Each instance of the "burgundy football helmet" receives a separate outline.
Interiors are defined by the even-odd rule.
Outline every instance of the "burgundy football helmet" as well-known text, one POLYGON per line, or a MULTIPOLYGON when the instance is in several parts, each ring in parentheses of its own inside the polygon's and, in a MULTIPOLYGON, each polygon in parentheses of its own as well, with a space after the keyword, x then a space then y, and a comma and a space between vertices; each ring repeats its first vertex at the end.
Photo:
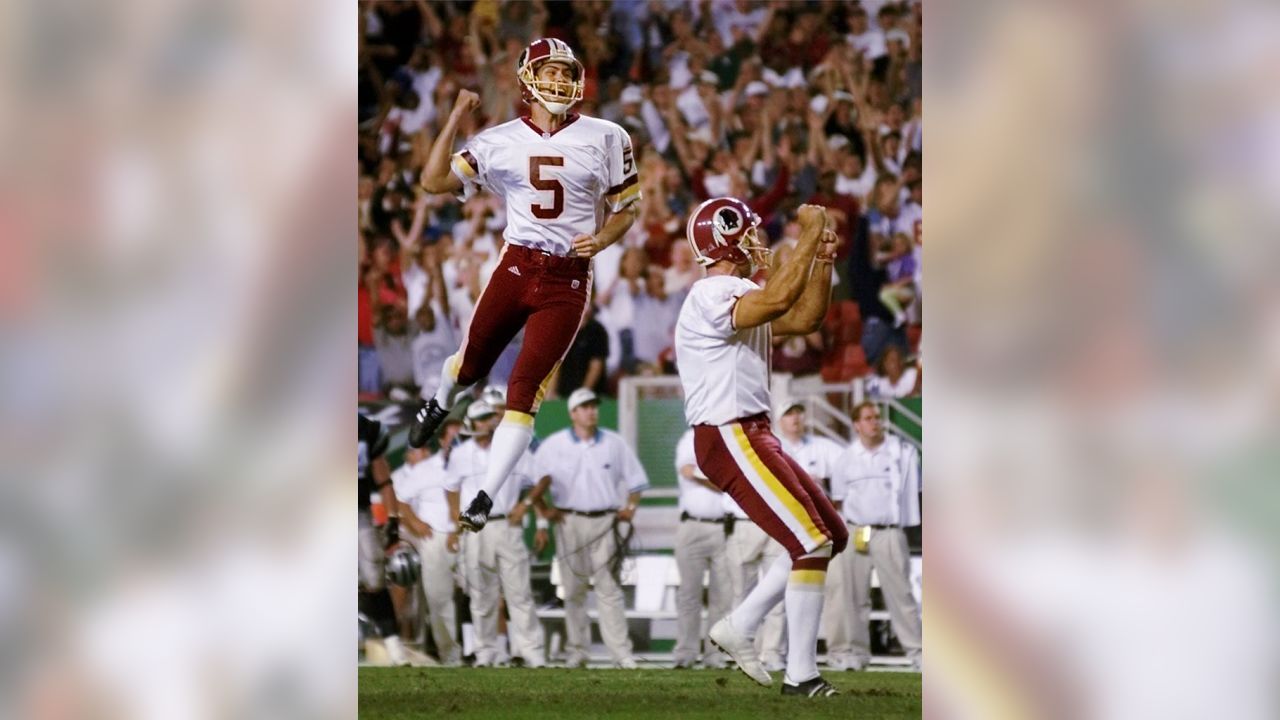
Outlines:
POLYGON ((517 62, 517 75, 522 87, 522 98, 526 103, 538 102, 554 115, 562 115, 583 98, 584 80, 584 68, 568 44, 556 38, 545 38, 533 41, 521 53, 517 62), (573 69, 573 81, 569 83, 546 82, 536 79, 536 73, 539 66, 548 61, 562 62, 573 69))
POLYGON ((686 236, 698 264, 707 267, 721 260, 728 260, 737 266, 748 262, 751 266, 751 274, 759 266, 767 264, 770 250, 760 242, 757 231, 762 219, 743 201, 730 197, 721 197, 708 200, 699 205, 690 215, 687 223, 686 236))

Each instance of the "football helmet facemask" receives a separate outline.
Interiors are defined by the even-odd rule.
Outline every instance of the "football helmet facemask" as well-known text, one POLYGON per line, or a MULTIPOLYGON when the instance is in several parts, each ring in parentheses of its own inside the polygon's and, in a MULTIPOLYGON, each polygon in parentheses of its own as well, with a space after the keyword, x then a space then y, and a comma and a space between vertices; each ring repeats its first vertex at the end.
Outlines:
POLYGON ((583 98, 583 87, 584 69, 567 43, 554 38, 545 38, 534 41, 521 52, 517 64, 517 74, 522 87, 522 98, 526 103, 538 102, 554 115, 562 115, 583 98), (573 78, 571 82, 544 81, 537 78, 537 71, 545 62, 561 62, 570 67, 573 78))

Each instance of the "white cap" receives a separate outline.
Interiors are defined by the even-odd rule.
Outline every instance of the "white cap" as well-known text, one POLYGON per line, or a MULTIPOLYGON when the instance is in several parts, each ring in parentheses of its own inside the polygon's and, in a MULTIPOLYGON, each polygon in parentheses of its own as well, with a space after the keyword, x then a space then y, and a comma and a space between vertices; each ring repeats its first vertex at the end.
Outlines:
POLYGON ((762 71, 761 75, 763 80, 769 85, 775 87, 780 87, 784 85, 783 76, 770 68, 766 67, 762 71))
POLYGON ((622 92, 620 98, 621 103, 639 103, 643 101, 643 93, 640 87, 635 85, 628 85, 622 92))
POLYGON ((746 85, 745 93, 747 97, 751 97, 761 95, 765 95, 769 93, 769 87, 764 82, 758 81, 752 81, 746 85))
POLYGON ((788 88, 804 87, 807 83, 803 71, 798 67, 790 69, 781 79, 781 84, 788 88))
POLYGON ((496 414, 496 410, 491 404, 484 400, 476 400, 469 405, 466 412, 466 417, 471 420, 476 420, 491 416, 496 414))
POLYGON ((832 150, 836 150, 850 146, 850 141, 846 136, 839 134, 835 134, 828 140, 828 148, 832 150))
POLYGON ((804 401, 800 399, 785 399, 776 404, 774 411, 775 420, 783 417, 795 408, 805 409, 806 406, 804 401))
POLYGON ((853 102, 854 98, 851 94, 843 90, 836 90, 832 95, 832 100, 840 101, 853 102))
POLYGON ((715 72, 708 70, 703 70, 698 77, 698 82, 718 85, 719 79, 715 72))
POLYGON ((814 113, 821 114, 826 110, 829 102, 828 98, 824 95, 817 95, 811 99, 809 107, 814 113))
POLYGON ((598 403, 598 397, 593 391, 588 388, 579 388, 572 392, 568 400, 568 410, 571 411, 584 404, 593 403, 598 403))
POLYGON ((911 46, 910 35, 901 29, 895 29, 885 33, 885 38, 886 42, 897 40, 903 43, 904 47, 908 48, 911 46))

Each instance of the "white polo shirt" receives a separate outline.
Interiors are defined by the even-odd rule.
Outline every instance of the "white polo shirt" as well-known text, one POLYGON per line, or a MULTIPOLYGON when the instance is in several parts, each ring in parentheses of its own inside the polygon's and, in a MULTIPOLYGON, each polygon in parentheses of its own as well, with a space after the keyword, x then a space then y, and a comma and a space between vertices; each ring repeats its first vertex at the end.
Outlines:
POLYGON ((550 491, 555 506, 562 509, 589 512, 618 509, 625 503, 626 495, 649 488, 647 476, 634 452, 616 432, 600 428, 592 439, 583 441, 569 428, 546 437, 534 457, 534 478, 551 477, 550 491))
POLYGON ((832 499, 843 502, 842 514, 850 522, 857 525, 890 525, 906 527, 917 525, 921 523, 919 498, 921 479, 918 450, 891 434, 886 434, 884 442, 872 450, 867 448, 858 439, 838 458, 836 473, 832 480, 832 499))
POLYGON ((706 476, 697 465, 694 443, 694 432, 691 428, 679 440, 676 448, 675 463, 678 481, 679 497, 678 504, 681 511, 699 519, 720 519, 727 513, 721 499, 724 493, 711 490, 700 483, 685 477, 681 470, 688 465, 694 465, 694 476, 705 480, 706 476))
MULTIPOLYGON (((447 466, 446 490, 459 492, 460 508, 467 507, 483 486, 489 462, 490 449, 480 447, 473 438, 452 449, 447 466)), ((522 489, 531 487, 533 483, 530 467, 530 453, 526 451, 520 458, 508 479, 491 499, 493 503, 490 515, 508 515, 518 501, 522 489)))
POLYGON ((438 453, 426 460, 413 464, 406 463, 391 474, 391 478, 397 499, 408 504, 416 515, 435 531, 450 533, 456 530, 451 518, 445 494, 447 477, 442 454, 438 453))
POLYGON ((802 436, 798 442, 792 442, 780 433, 776 433, 784 452, 797 461, 813 480, 821 486, 823 479, 830 479, 834 475, 838 460, 844 450, 842 446, 826 438, 807 433, 802 436))

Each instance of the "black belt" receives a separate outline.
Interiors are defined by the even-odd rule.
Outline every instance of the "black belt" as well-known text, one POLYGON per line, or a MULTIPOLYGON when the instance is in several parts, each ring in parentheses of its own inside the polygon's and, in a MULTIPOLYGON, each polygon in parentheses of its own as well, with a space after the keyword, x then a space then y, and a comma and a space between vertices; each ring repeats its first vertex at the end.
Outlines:
POLYGON ((682 512, 680 517, 681 521, 694 521, 713 524, 723 524, 727 521, 725 517, 715 518, 702 518, 693 516, 686 512, 682 512))
POLYGON ((875 530, 894 529, 901 528, 897 525, 881 525, 879 524, 865 525, 846 520, 846 524, 855 527, 865 526, 875 530))
POLYGON ((616 513, 617 509, 610 509, 594 511, 582 511, 566 509, 562 509, 561 512, 568 514, 594 518, 602 517, 607 515, 616 513))

